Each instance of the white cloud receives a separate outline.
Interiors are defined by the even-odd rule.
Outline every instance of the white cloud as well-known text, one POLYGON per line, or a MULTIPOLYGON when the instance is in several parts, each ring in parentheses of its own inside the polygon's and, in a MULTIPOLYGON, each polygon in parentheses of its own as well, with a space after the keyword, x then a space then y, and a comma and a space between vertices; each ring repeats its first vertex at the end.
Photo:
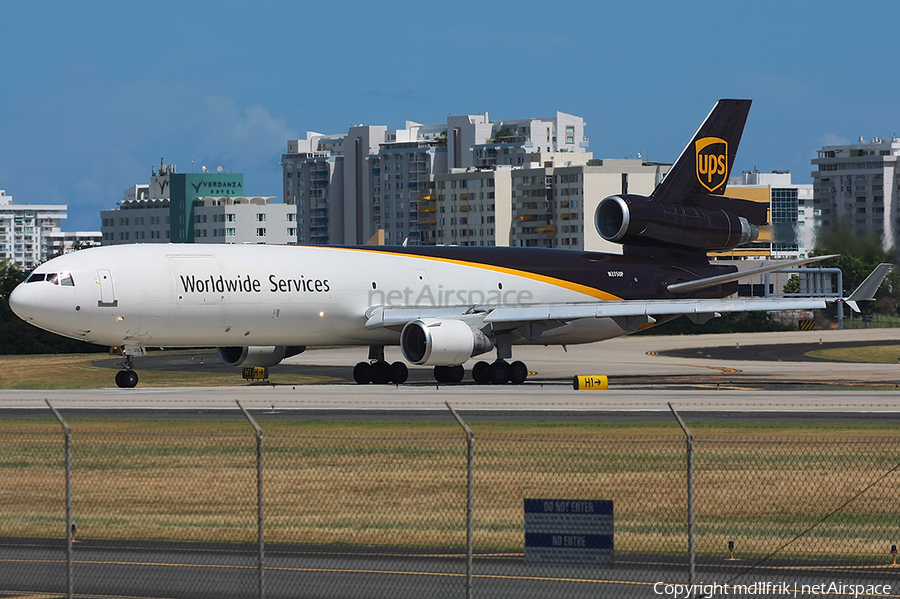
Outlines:
POLYGON ((190 127, 195 137, 194 147, 201 149, 204 155, 194 157, 200 160, 220 160, 228 162, 238 170, 243 170, 263 164, 277 163, 288 139, 295 139, 298 133, 282 118, 273 116, 265 105, 257 104, 241 109, 232 98, 225 96, 208 96, 202 99, 202 111, 195 115, 190 127))

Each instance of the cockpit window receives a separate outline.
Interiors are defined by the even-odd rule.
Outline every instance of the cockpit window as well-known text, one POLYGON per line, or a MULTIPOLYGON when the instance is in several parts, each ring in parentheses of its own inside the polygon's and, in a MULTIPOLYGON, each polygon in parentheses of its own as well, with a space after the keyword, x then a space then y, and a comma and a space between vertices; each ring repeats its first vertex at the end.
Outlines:
POLYGON ((40 282, 44 281, 56 285, 71 287, 75 286, 74 280, 72 274, 68 272, 64 272, 60 273, 33 273, 26 279, 26 283, 40 282))

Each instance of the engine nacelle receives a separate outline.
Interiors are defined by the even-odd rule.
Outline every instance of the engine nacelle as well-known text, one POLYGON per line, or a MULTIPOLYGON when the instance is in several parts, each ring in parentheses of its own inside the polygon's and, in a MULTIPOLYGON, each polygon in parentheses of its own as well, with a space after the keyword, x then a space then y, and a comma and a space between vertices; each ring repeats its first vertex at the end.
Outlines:
POLYGON ((266 367, 277 365, 286 358, 302 353, 306 348, 302 346, 242 346, 237 347, 217 347, 218 356, 229 366, 266 367))
POLYGON ((493 340, 479 329, 474 329, 461 320, 446 320, 431 318, 424 318, 408 322, 404 327, 401 333, 400 345, 404 358, 412 364, 446 366, 463 364, 470 357, 489 351, 494 345, 493 340))
POLYGON ((643 196, 629 195, 617 195, 605 198, 599 204, 595 212, 595 226, 598 234, 606 240, 622 244, 676 246, 700 250, 728 250, 745 243, 756 241, 760 231, 745 218, 720 209, 710 210, 691 205, 662 203, 643 196))

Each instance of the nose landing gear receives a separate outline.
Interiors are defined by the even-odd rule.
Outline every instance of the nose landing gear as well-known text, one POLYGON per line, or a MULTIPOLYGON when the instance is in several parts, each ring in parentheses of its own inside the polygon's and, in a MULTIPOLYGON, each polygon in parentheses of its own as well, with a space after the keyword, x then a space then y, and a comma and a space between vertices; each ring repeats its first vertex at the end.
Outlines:
MULTIPOLYGON (((133 355, 146 355, 146 350, 142 347, 128 347, 120 349, 125 360, 117 364, 124 369, 116 373, 115 378, 116 385, 120 388, 135 388, 139 379, 138 374, 134 371, 133 360, 133 355)), ((112 348, 115 351, 119 348, 112 348)))
POLYGON ((116 373, 115 379, 116 385, 120 388, 134 388, 138 382, 138 374, 132 370, 123 370, 116 373))

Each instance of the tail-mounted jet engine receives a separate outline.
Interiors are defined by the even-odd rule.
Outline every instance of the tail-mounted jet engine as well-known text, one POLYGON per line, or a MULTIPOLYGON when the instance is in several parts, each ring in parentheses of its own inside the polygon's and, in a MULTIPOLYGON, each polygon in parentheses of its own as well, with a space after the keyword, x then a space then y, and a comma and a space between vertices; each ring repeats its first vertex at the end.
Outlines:
POLYGON ((236 347, 217 347, 218 356, 229 366, 266 367, 277 365, 286 358, 302 353, 306 348, 302 346, 240 346, 236 347))
POLYGON ((453 366, 462 364, 469 358, 491 350, 494 346, 493 339, 479 330, 460 320, 446 320, 430 318, 423 318, 406 323, 401 333, 400 345, 404 358, 412 364, 420 365, 453 366))
POLYGON ((745 218, 720 209, 709 209, 687 204, 675 204, 660 202, 643 196, 631 195, 614 195, 601 200, 595 212, 595 227, 600 236, 609 241, 627 245, 677 246, 697 250, 728 250, 745 243, 756 241, 760 230, 745 218))

